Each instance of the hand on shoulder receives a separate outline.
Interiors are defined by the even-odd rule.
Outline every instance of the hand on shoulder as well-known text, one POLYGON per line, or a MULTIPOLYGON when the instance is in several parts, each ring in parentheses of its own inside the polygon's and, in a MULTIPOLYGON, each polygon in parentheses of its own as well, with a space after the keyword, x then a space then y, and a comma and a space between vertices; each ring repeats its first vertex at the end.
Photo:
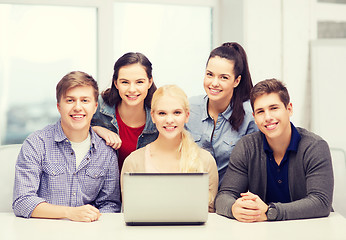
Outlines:
POLYGON ((116 150, 120 148, 122 144, 122 142, 119 136, 119 135, 112 131, 100 126, 93 126, 92 128, 96 133, 98 135, 105 140, 106 144, 116 150))

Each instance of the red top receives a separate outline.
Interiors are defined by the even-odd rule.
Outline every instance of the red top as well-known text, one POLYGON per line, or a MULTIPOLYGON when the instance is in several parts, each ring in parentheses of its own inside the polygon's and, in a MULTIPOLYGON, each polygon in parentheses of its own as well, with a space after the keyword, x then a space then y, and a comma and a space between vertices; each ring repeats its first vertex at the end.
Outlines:
POLYGON ((138 128, 133 128, 126 125, 122 120, 119 114, 118 109, 117 107, 116 110, 116 117, 119 129, 119 136, 122 141, 122 145, 121 146, 118 150, 118 157, 119 171, 120 173, 125 159, 129 154, 135 150, 136 150, 138 139, 143 130, 144 130, 145 124, 142 126, 138 128))

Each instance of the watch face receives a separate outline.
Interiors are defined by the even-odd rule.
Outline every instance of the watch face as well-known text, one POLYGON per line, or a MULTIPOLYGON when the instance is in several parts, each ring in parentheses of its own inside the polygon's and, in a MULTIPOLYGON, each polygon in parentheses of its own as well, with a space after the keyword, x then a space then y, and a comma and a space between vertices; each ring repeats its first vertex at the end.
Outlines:
POLYGON ((268 221, 269 220, 276 220, 277 216, 277 209, 274 207, 269 207, 267 214, 268 221))

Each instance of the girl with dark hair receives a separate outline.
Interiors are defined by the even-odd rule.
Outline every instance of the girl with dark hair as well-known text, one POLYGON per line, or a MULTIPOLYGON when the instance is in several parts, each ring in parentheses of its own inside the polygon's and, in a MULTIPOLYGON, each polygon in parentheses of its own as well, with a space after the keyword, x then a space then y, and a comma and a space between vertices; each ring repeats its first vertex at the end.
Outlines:
POLYGON ((116 61, 114 67, 114 71, 111 88, 104 91, 99 98, 98 108, 92 120, 91 124, 95 132, 106 141, 106 144, 118 150, 119 172, 121 170, 124 159, 133 151, 144 146, 153 141, 157 138, 158 132, 151 119, 150 110, 152 96, 156 89, 152 75, 152 65, 146 56, 140 53, 129 52, 125 54, 116 61))
POLYGON ((249 70, 246 54, 242 46, 235 42, 231 42, 222 44, 211 52, 207 62, 204 83, 204 88, 206 92, 207 96, 197 96, 190 99, 191 110, 189 123, 185 126, 192 135, 196 143, 201 147, 209 151, 214 157, 217 164, 219 175, 219 184, 221 183, 228 164, 230 155, 233 148, 239 139, 245 135, 258 130, 252 115, 252 111, 249 100, 252 83, 251 76, 249 70))

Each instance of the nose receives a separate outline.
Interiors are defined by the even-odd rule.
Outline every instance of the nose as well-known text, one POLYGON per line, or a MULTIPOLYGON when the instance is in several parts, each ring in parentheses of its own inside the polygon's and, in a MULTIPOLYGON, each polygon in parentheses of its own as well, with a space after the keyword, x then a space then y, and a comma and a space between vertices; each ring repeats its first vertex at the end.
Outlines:
POLYGON ((219 85, 219 81, 217 77, 218 76, 214 76, 214 78, 212 80, 212 86, 218 86, 219 85))
POLYGON ((75 103, 74 110, 76 111, 80 111, 82 108, 80 99, 79 101, 78 99, 75 103))
POLYGON ((131 92, 135 92, 135 84, 133 83, 131 83, 129 87, 129 91, 131 92))
POLYGON ((166 123, 168 124, 173 122, 173 116, 171 114, 167 114, 166 117, 166 123))
POLYGON ((272 118, 270 112, 271 111, 265 111, 264 115, 265 113, 265 119, 268 123, 272 118))

